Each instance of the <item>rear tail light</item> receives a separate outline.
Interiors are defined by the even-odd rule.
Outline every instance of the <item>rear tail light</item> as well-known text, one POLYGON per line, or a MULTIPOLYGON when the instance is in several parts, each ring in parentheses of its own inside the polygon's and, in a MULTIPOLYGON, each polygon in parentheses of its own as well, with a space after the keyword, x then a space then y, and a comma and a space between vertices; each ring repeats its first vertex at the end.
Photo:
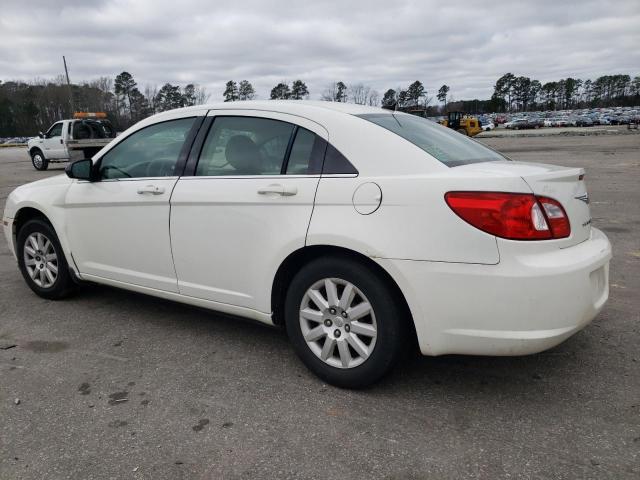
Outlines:
POLYGON ((448 192, 445 196, 445 200, 451 209, 460 217, 468 223, 477 228, 490 234, 503 238, 515 240, 538 240, 564 238, 570 235, 570 223, 565 211, 561 204, 555 200, 545 197, 540 197, 530 194, 495 192, 448 192))

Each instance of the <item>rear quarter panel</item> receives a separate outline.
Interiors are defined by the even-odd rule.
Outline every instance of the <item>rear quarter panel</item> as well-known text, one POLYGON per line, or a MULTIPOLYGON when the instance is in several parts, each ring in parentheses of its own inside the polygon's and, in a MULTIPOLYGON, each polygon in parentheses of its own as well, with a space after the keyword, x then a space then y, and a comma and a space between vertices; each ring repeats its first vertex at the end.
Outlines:
POLYGON ((467 171, 460 167, 449 168, 419 148, 386 129, 352 116, 343 116, 329 125, 329 141, 352 162, 359 172, 356 177, 323 176, 319 183, 307 238, 307 245, 335 245, 354 250, 371 257, 487 264, 498 264, 499 258, 495 237, 470 226, 453 213, 444 200, 445 193, 454 190, 478 190, 531 192, 525 182, 519 177, 496 176, 490 172, 467 171), (382 191, 381 205, 374 213, 363 215, 357 212, 353 204, 353 196, 356 189, 366 182, 375 182, 382 191))

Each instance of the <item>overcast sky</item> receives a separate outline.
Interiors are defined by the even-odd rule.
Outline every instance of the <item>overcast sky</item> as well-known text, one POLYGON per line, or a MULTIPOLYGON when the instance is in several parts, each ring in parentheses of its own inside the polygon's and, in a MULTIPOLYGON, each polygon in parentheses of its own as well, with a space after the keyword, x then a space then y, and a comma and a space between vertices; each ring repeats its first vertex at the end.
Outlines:
POLYGON ((360 1, 302 1, 129 0, 2 0, 0 7, 0 80, 51 78, 63 73, 62 54, 66 55, 73 83, 130 71, 140 86, 195 83, 205 86, 212 95, 210 100, 219 100, 228 79, 252 81, 260 98, 268 98, 271 87, 281 81, 305 80, 314 100, 333 81, 368 84, 382 93, 388 88, 402 87, 419 78, 431 94, 446 82, 454 99, 489 98, 495 80, 506 71, 539 79, 543 82, 566 77, 593 78, 605 74, 627 73, 640 76, 640 0, 555 0, 515 1, 473 0, 466 2, 370 0, 360 1))

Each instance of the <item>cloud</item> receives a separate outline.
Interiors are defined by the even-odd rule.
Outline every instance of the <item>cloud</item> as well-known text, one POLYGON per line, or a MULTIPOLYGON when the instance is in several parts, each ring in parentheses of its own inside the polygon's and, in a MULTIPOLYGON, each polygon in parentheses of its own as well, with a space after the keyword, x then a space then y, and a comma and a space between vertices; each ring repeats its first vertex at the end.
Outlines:
POLYGON ((381 92, 420 79, 432 94, 445 82, 456 99, 489 97, 496 78, 507 72, 548 81, 570 76, 588 78, 617 73, 640 74, 640 4, 635 0, 603 0, 480 2, 454 4, 437 1, 386 1, 372 0, 343 2, 320 0, 306 2, 245 0, 241 2, 130 0, 104 0, 98 3, 81 0, 61 0, 57 2, 4 0, 0 17, 0 80, 50 78, 62 74, 62 54, 68 59, 72 81, 90 80, 100 76, 112 77, 127 69, 141 85, 161 85, 166 82, 184 84, 194 82, 209 88, 213 100, 221 98, 226 80, 251 80, 262 99, 276 83, 300 78, 307 82, 312 98, 317 98, 330 82, 341 80, 347 83, 366 83, 381 92))

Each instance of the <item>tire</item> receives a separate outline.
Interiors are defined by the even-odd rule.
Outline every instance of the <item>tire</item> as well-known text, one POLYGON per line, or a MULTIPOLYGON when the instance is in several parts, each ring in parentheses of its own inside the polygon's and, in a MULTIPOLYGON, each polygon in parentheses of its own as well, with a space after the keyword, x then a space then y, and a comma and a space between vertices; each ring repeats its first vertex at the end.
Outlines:
POLYGON ((325 257, 313 261, 302 268, 293 278, 287 293, 285 303, 285 322, 288 335, 298 356, 309 369, 327 383, 343 388, 362 388, 370 385, 388 373, 397 361, 407 338, 407 325, 403 318, 404 310, 386 283, 374 269, 351 259, 340 257, 325 257), (327 291, 327 280, 337 287, 333 304, 327 291), (324 308, 315 303, 313 291, 322 297, 324 308), (353 295, 343 296, 348 287, 353 295), (371 308, 367 314, 367 303, 371 308), (300 315, 305 310, 307 315, 300 315))
POLYGON ((43 171, 48 169, 49 162, 44 156, 42 152, 38 149, 34 149, 31 153, 32 164, 36 170, 43 171))
POLYGON ((461 128, 457 130, 457 132, 463 135, 467 136, 467 131, 463 128, 461 128))
POLYGON ((16 253, 20 270, 27 284, 38 296, 48 299, 60 299, 68 295, 75 289, 76 285, 73 280, 61 246, 55 232, 49 223, 42 219, 37 218, 28 221, 21 227, 17 235, 16 253))

